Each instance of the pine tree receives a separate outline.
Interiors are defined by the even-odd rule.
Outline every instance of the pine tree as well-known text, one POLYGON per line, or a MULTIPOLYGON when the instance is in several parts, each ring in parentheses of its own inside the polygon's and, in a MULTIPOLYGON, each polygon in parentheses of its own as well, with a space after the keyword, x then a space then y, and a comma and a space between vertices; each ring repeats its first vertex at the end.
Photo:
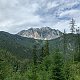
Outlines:
POLYGON ((75 21, 72 17, 71 23, 70 21, 71 27, 70 29, 72 34, 75 32, 75 21))
POLYGON ((63 60, 61 55, 58 49, 55 53, 54 58, 54 64, 52 69, 52 73, 51 80, 65 80, 63 72, 62 68, 63 70, 63 60))
POLYGON ((77 30, 76 28, 77 38, 77 42, 76 40, 77 44, 76 42, 77 46, 77 50, 76 48, 77 55, 76 53, 77 57, 77 61, 79 61, 80 63, 80 37, 79 30, 79 26, 77 30))
POLYGON ((74 64, 74 58, 75 60, 74 55, 75 49, 75 45, 74 41, 75 43, 74 39, 75 40, 74 36, 75 28, 76 24, 75 26, 75 21, 72 17, 71 23, 70 21, 71 27, 70 29, 72 34, 71 33, 72 37, 71 35, 72 39, 72 51, 73 49, 72 54, 72 60, 74 64))
POLYGON ((49 43, 47 39, 45 42, 44 50, 43 54, 44 52, 44 56, 49 55, 49 43))
POLYGON ((40 59, 40 63, 42 63, 44 56, 44 47, 41 48, 40 59))
POLYGON ((33 51, 33 71, 32 69, 33 74, 32 78, 33 80, 37 80, 37 76, 36 72, 37 68, 37 52, 36 54, 37 50, 37 46, 35 45, 34 44, 33 51))
POLYGON ((66 36, 66 32, 64 28, 63 39, 63 47, 64 51, 63 49, 64 53, 63 51, 64 55, 64 62, 66 59, 66 53, 67 45, 66 36))
POLYGON ((63 47, 64 51, 63 49, 64 53, 63 51, 64 55, 63 53, 64 57, 64 61, 63 59, 64 63, 63 61, 64 65, 64 70, 63 70, 64 72, 64 76, 65 80, 69 80, 70 76, 70 62, 66 59, 68 58, 67 55, 67 35, 65 30, 64 28, 63 39, 63 47))
POLYGON ((45 42, 45 43, 44 47, 41 48, 40 61, 41 63, 43 60, 43 58, 47 56, 48 54, 49 56, 49 44, 47 39, 45 42))

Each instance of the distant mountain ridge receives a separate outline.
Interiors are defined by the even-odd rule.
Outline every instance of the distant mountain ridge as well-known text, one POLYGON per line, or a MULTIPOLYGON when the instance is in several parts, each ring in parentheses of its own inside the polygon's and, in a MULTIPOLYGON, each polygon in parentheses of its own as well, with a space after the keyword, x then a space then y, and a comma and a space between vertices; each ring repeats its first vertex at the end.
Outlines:
POLYGON ((36 39, 47 40, 55 39, 61 36, 62 36, 62 32, 58 30, 52 29, 49 27, 44 27, 40 28, 31 28, 27 30, 23 30, 16 34, 21 36, 24 37, 32 38, 36 39))

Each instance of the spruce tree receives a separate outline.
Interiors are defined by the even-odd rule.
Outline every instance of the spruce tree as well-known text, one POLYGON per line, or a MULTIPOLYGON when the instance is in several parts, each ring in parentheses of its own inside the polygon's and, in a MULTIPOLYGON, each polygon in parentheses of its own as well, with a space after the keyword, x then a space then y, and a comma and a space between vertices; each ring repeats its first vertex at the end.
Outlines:
POLYGON ((54 64, 52 68, 52 73, 51 80, 65 80, 63 70, 63 61, 61 53, 60 54, 59 50, 56 50, 54 57, 54 64))
MULTIPOLYGON (((71 39, 72 49, 71 53, 72 55, 72 65, 76 64, 74 63, 75 61, 75 51, 76 53, 75 46, 75 33, 74 35, 75 31, 75 26, 76 26, 75 24, 75 20, 72 18, 70 25, 71 23, 71 29, 70 29, 72 34, 71 35, 72 41, 71 39)), ((69 72, 73 74, 69 77, 73 79, 71 80, 76 80, 74 79, 75 73, 74 75, 75 72, 74 71, 75 71, 73 68, 73 71, 69 72)))
POLYGON ((64 50, 63 51, 64 55, 63 53, 64 57, 64 61, 66 61, 66 55, 67 43, 66 36, 66 32, 64 28, 63 39, 63 48, 64 50))
POLYGON ((70 21, 71 27, 70 29, 72 34, 71 33, 72 41, 71 39, 72 43, 72 52, 71 50, 72 56, 72 61, 74 64, 75 55, 74 57, 75 53, 74 55, 75 49, 75 37, 74 39, 75 35, 74 37, 75 29, 75 25, 76 27, 75 22, 75 21, 72 17, 71 23, 70 21))
POLYGON ((41 48, 40 59, 40 63, 42 63, 44 56, 44 47, 41 48))
POLYGON ((70 21, 71 27, 70 29, 72 34, 75 32, 75 21, 72 17, 71 23, 70 21))
POLYGON ((64 71, 63 69, 64 75, 65 80, 69 80, 70 76, 70 68, 71 64, 70 66, 70 61, 67 60, 68 56, 67 55, 67 35, 65 30, 64 28, 63 39, 63 51, 64 55, 63 53, 64 57, 64 61, 63 59, 64 67, 64 71))
POLYGON ((47 39, 45 42, 44 50, 43 54, 44 52, 44 56, 49 55, 49 43, 47 39))
POLYGON ((37 71, 37 47, 38 46, 34 45, 33 50, 33 67, 32 71, 33 75, 32 78, 33 80, 37 80, 36 69, 37 71))
POLYGON ((76 41, 77 47, 76 52, 77 52, 76 56, 77 54, 77 61, 79 61, 80 63, 80 37, 79 26, 77 30, 76 28, 77 38, 76 37, 77 40, 76 41))

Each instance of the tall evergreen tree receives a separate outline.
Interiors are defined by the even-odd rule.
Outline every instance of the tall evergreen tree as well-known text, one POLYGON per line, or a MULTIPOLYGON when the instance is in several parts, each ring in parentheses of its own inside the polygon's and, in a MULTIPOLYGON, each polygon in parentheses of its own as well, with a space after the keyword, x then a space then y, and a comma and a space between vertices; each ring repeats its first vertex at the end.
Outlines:
POLYGON ((64 55, 64 61, 66 61, 66 55, 67 43, 66 36, 66 32, 64 28, 63 39, 63 47, 64 51, 63 49, 64 53, 63 51, 64 55))
POLYGON ((77 42, 76 40, 77 44, 76 42, 77 46, 77 50, 76 48, 77 55, 76 53, 77 57, 77 61, 79 61, 80 63, 80 35, 79 26, 77 30, 76 28, 77 38, 77 42))
POLYGON ((67 35, 65 30, 64 28, 63 39, 63 47, 64 51, 63 49, 64 53, 63 51, 64 55, 63 53, 64 57, 64 61, 63 59, 64 66, 64 70, 63 70, 64 72, 64 76, 65 80, 69 80, 70 76, 70 62, 66 59, 68 58, 67 55, 67 35))
POLYGON ((72 34, 75 32, 75 21, 72 17, 71 23, 70 21, 71 27, 70 29, 72 34))
POLYGON ((33 80, 37 80, 36 69, 37 71, 37 47, 38 46, 34 45, 33 50, 33 69, 32 70, 33 74, 32 78, 33 80))
POLYGON ((44 56, 49 55, 49 44, 48 40, 45 41, 44 52, 44 56))
POLYGON ((58 49, 55 53, 54 58, 54 64, 52 69, 52 73, 51 80, 65 80, 63 72, 62 68, 63 70, 63 60, 61 55, 58 49))
POLYGON ((75 60, 74 56, 75 50, 75 41, 73 40, 75 40, 74 36, 75 28, 76 24, 75 26, 75 21, 72 17, 71 23, 70 21, 71 27, 70 29, 72 34, 71 33, 72 37, 71 35, 72 39, 72 52, 71 50, 72 56, 72 60, 74 64, 74 58, 75 60))
POLYGON ((42 60, 44 57, 45 65, 45 70, 48 71, 49 65, 48 67, 49 60, 47 60, 47 59, 49 55, 49 43, 47 39, 45 42, 44 48, 43 46, 42 49, 42 56, 41 54, 42 60))
POLYGON ((40 59, 40 63, 42 63, 44 56, 44 47, 41 48, 40 59))

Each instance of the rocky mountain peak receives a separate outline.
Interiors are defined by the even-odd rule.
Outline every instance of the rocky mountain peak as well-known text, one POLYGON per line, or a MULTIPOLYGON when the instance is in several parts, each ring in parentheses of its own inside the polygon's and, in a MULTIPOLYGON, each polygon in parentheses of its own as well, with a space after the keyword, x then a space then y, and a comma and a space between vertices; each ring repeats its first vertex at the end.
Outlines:
POLYGON ((23 30, 18 33, 18 35, 23 36, 21 37, 25 37, 37 39, 46 40, 46 39, 49 40, 57 38, 61 36, 62 34, 63 33, 58 30, 52 29, 49 27, 43 27, 41 28, 31 28, 27 30, 23 30))

